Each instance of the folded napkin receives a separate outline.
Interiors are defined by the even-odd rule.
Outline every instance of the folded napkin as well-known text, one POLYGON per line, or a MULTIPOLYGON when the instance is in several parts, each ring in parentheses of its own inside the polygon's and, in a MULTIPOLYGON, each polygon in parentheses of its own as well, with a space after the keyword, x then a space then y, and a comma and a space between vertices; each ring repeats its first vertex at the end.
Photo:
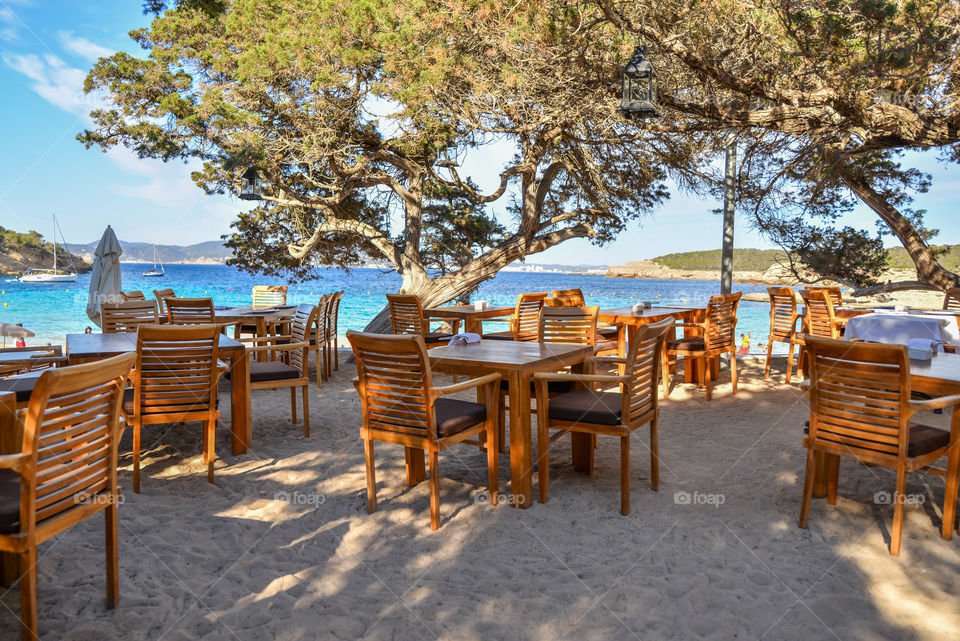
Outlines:
POLYGON ((912 338, 907 341, 908 350, 913 354, 923 354, 943 351, 943 342, 939 341, 921 338, 912 338))
POLYGON ((476 333, 465 332, 453 335, 447 345, 459 345, 473 343, 477 343, 481 341, 481 336, 476 333))

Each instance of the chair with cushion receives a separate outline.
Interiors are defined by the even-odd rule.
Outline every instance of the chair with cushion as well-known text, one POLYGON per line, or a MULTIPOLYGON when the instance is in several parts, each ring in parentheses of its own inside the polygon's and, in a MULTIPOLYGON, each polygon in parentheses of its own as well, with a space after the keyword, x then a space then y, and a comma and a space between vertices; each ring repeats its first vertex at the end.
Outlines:
POLYGON ((772 355, 772 346, 775 341, 788 343, 788 354, 787 367, 785 379, 788 385, 791 381, 795 347, 800 344, 796 324, 799 318, 794 290, 790 287, 781 287, 771 286, 767 288, 770 301, 770 329, 768 337, 767 354, 764 377, 769 380, 772 355))
MULTIPOLYGON (((845 341, 808 336, 806 342, 810 376, 810 421, 803 443, 807 453, 799 527, 806 529, 817 470, 826 476, 828 504, 836 503, 840 456, 847 456, 863 464, 884 466, 896 469, 896 484, 892 499, 894 507, 893 525, 890 531, 890 554, 897 557, 900 551, 907 473, 927 469, 929 465, 948 452, 951 432, 911 422, 911 418, 918 412, 960 405, 960 394, 923 401, 911 401, 911 379, 907 346, 845 341)), ((947 473, 944 514, 953 514, 960 480, 960 450, 950 453, 947 473)), ((949 540, 953 527, 953 518, 943 518, 942 537, 949 540)))
POLYGON ((691 361, 696 362, 699 374, 698 386, 706 386, 706 401, 712 400, 713 377, 713 361, 726 353, 730 355, 730 366, 733 395, 738 393, 738 373, 736 359, 736 339, 737 309, 742 293, 736 292, 731 294, 712 296, 708 302, 704 323, 682 323, 677 326, 698 330, 698 335, 688 336, 686 330, 683 339, 667 341, 665 352, 665 361, 662 369, 663 375, 664 395, 668 396, 670 392, 669 382, 669 362, 674 359, 684 358, 686 368, 691 361))
POLYGON ((145 300, 145 296, 142 291, 136 290, 129 291, 121 291, 120 295, 123 301, 145 300))
POLYGON ((483 333, 483 339, 504 340, 509 340, 525 342, 538 340, 540 313, 544 305, 544 301, 547 297, 547 293, 521 293, 517 298, 514 311, 510 318, 510 331, 483 333))
POLYGON ((168 323, 172 325, 186 325, 209 324, 215 323, 215 313, 212 298, 171 298, 166 300, 168 323))
MULTIPOLYGON (((394 334, 412 334, 422 336, 428 347, 435 347, 447 343, 453 334, 435 332, 429 330, 430 320, 424 317, 422 305, 417 295, 386 294, 390 311, 391 322, 394 334)), ((456 333, 460 323, 455 319, 452 323, 454 333, 456 333)))
MULTIPOLYGON (((15 453, 0 455, 0 551, 18 555, 21 601, 21 636, 24 641, 38 640, 37 584, 38 546, 98 512, 103 511, 105 518, 106 577, 107 608, 115 608, 119 599, 118 505, 121 497, 117 482, 118 445, 123 429, 119 416, 124 385, 135 359, 132 353, 96 362, 49 370, 41 375, 24 416, 22 436, 15 453)), ((6 431, 15 421, 10 395, 4 395, 0 401, 0 430, 6 431)), ((76 564, 86 563, 82 554, 73 559, 76 564)), ((12 638, 12 629, 3 638, 12 638)))
MULTIPOLYGON (((580 287, 575 289, 555 290, 551 291, 550 296, 546 301, 546 306, 582 307, 586 306, 584 295, 580 287)), ((618 340, 618 329, 615 325, 606 327, 598 327, 597 331, 598 335, 598 342, 602 343, 603 345, 600 351, 607 351, 610 346, 605 343, 612 342, 616 348, 615 342, 618 340)))
POLYGON ((258 337, 242 340, 255 344, 246 348, 252 357, 259 352, 268 352, 274 359, 264 361, 252 360, 249 364, 250 390, 271 389, 283 387, 290 387, 292 423, 297 423, 296 402, 296 388, 301 387, 305 436, 310 437, 309 425, 308 378, 309 333, 314 326, 319 309, 307 304, 300 304, 295 312, 290 324, 291 334, 265 337, 258 337), (281 360, 280 356, 286 356, 286 360, 281 360))
POLYGON ((168 289, 153 290, 154 296, 158 302, 159 308, 159 312, 161 316, 167 316, 166 299, 175 299, 176 295, 173 289, 167 288, 168 289))
POLYGON ((338 351, 339 349, 338 334, 339 307, 346 290, 341 290, 334 293, 326 311, 327 319, 327 331, 328 343, 331 347, 333 369, 339 371, 339 360, 338 351))
POLYGON ((193 421, 203 422, 203 460, 207 465, 208 482, 213 483, 216 423, 219 417, 217 409, 217 383, 219 378, 218 355, 220 327, 214 324, 183 326, 177 325, 157 326, 143 325, 138 328, 137 340, 136 367, 130 378, 134 387, 126 392, 123 404, 124 420, 133 428, 133 486, 136 493, 140 493, 140 440, 141 426, 193 421))
POLYGON ((626 358, 601 357, 593 360, 623 364, 624 375, 594 375, 535 373, 537 406, 539 499, 546 504, 548 497, 550 444, 570 431, 595 435, 607 434, 620 437, 621 514, 628 515, 630 510, 630 439, 633 432, 648 424, 650 431, 650 446, 651 488, 656 492, 659 486, 658 403, 658 390, 665 337, 676 321, 672 317, 641 327, 631 333, 626 358), (582 383, 588 388, 551 396, 548 385, 552 382, 582 383), (618 392, 592 391, 593 384, 618 385, 618 392), (551 428, 559 431, 550 436, 551 428))
POLYGON ((482 435, 486 449, 491 503, 495 503, 499 491, 497 434, 495 422, 499 374, 491 374, 444 387, 434 387, 426 345, 421 335, 382 335, 348 331, 347 336, 355 354, 358 376, 356 386, 360 395, 363 425, 360 432, 365 448, 368 510, 372 513, 377 510, 374 446, 375 441, 398 444, 407 447, 408 484, 412 486, 420 479, 411 471, 421 450, 427 452, 429 461, 431 529, 437 530, 440 522, 438 453, 453 445, 463 442, 479 445, 482 441, 468 439, 482 435), (484 402, 478 403, 445 397, 451 394, 474 389, 484 402))
POLYGON ((118 303, 101 303, 101 325, 103 333, 127 332, 135 332, 138 326, 145 324, 159 324, 159 317, 157 307, 157 301, 137 300, 131 300, 118 303))

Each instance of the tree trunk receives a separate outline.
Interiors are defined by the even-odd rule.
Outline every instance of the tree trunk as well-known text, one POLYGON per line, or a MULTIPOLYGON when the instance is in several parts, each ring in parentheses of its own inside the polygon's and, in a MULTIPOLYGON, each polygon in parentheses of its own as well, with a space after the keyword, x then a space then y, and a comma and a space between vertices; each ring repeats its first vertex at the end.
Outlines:
POLYGON ((910 221, 884 199, 863 179, 850 173, 838 163, 840 177, 846 186, 859 198, 873 210, 894 233, 915 263, 919 280, 941 290, 960 286, 960 276, 941 266, 923 239, 916 231, 910 221))

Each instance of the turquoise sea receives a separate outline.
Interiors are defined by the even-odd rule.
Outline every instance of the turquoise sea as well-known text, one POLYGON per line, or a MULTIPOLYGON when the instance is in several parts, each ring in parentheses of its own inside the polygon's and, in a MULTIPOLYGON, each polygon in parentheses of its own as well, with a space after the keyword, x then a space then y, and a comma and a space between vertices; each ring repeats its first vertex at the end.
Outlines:
MULTIPOLYGON (((606 307, 624 307, 641 300, 649 300, 657 304, 705 305, 710 295, 720 292, 717 281, 687 281, 608 278, 600 275, 506 271, 482 285, 475 297, 499 305, 512 305, 518 293, 581 287, 590 303, 606 307)), ((21 283, 9 277, 0 283, 0 322, 21 323, 37 335, 26 344, 63 343, 65 334, 83 332, 91 323, 85 313, 90 274, 81 274, 76 282, 56 284, 21 283)), ((283 284, 283 279, 249 274, 224 265, 167 265, 164 278, 144 278, 141 273, 152 266, 138 263, 123 263, 122 268, 124 290, 142 290, 149 296, 153 289, 170 288, 187 297, 211 296, 217 304, 249 304, 253 284, 283 284)), ((350 329, 361 330, 385 303, 384 294, 396 291, 401 279, 396 273, 372 268, 358 268, 353 270, 319 269, 317 279, 290 286, 288 303, 316 302, 321 294, 342 289, 346 291, 340 310, 340 332, 350 329)), ((743 302, 740 307, 738 333, 752 333, 752 351, 757 351, 757 342, 766 342, 769 308, 766 303, 743 302)), ((752 284, 735 284, 736 291, 755 292, 759 288, 752 284)), ((491 324, 491 332, 504 329, 491 324)))

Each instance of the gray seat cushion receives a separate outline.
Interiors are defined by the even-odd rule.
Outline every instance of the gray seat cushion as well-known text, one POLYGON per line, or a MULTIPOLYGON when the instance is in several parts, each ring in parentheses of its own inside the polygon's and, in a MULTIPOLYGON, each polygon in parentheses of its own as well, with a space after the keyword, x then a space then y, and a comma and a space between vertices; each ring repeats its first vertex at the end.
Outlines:
POLYGON ((597 392, 589 390, 579 390, 555 396, 549 402, 549 415, 551 419, 608 425, 617 425, 621 424, 622 398, 620 393, 604 392, 597 392))
POLYGON ((443 437, 455 435, 481 422, 486 420, 486 406, 483 404, 455 399, 441 398, 435 402, 434 411, 438 436, 443 437))
POLYGON ((12 534, 20 531, 20 498, 21 488, 19 475, 11 469, 0 469, 0 534, 12 534))
POLYGON ((509 341, 514 339, 513 331, 503 331, 501 332, 492 332, 483 334, 483 339, 498 340, 505 340, 509 341))
MULTIPOLYGON (((567 392, 573 391, 575 385, 573 381, 566 381, 559 380, 555 381, 548 381, 547 387, 549 395, 561 394, 567 392)), ((502 379, 500 383, 500 389, 505 392, 509 391, 509 380, 502 379)), ((536 391, 535 382, 531 380, 530 389, 531 395, 535 395, 536 391)))
POLYGON ((425 335, 425 342, 428 344, 438 343, 443 342, 447 342, 451 339, 453 335, 448 333, 430 332, 425 335))
POLYGON ((302 377, 299 369, 291 365, 278 361, 252 361, 249 366, 250 379, 251 383, 294 379, 302 377))
POLYGON ((705 345, 704 338, 699 336, 687 337, 672 341, 667 341, 667 348, 671 350, 702 351, 705 349, 705 345))

